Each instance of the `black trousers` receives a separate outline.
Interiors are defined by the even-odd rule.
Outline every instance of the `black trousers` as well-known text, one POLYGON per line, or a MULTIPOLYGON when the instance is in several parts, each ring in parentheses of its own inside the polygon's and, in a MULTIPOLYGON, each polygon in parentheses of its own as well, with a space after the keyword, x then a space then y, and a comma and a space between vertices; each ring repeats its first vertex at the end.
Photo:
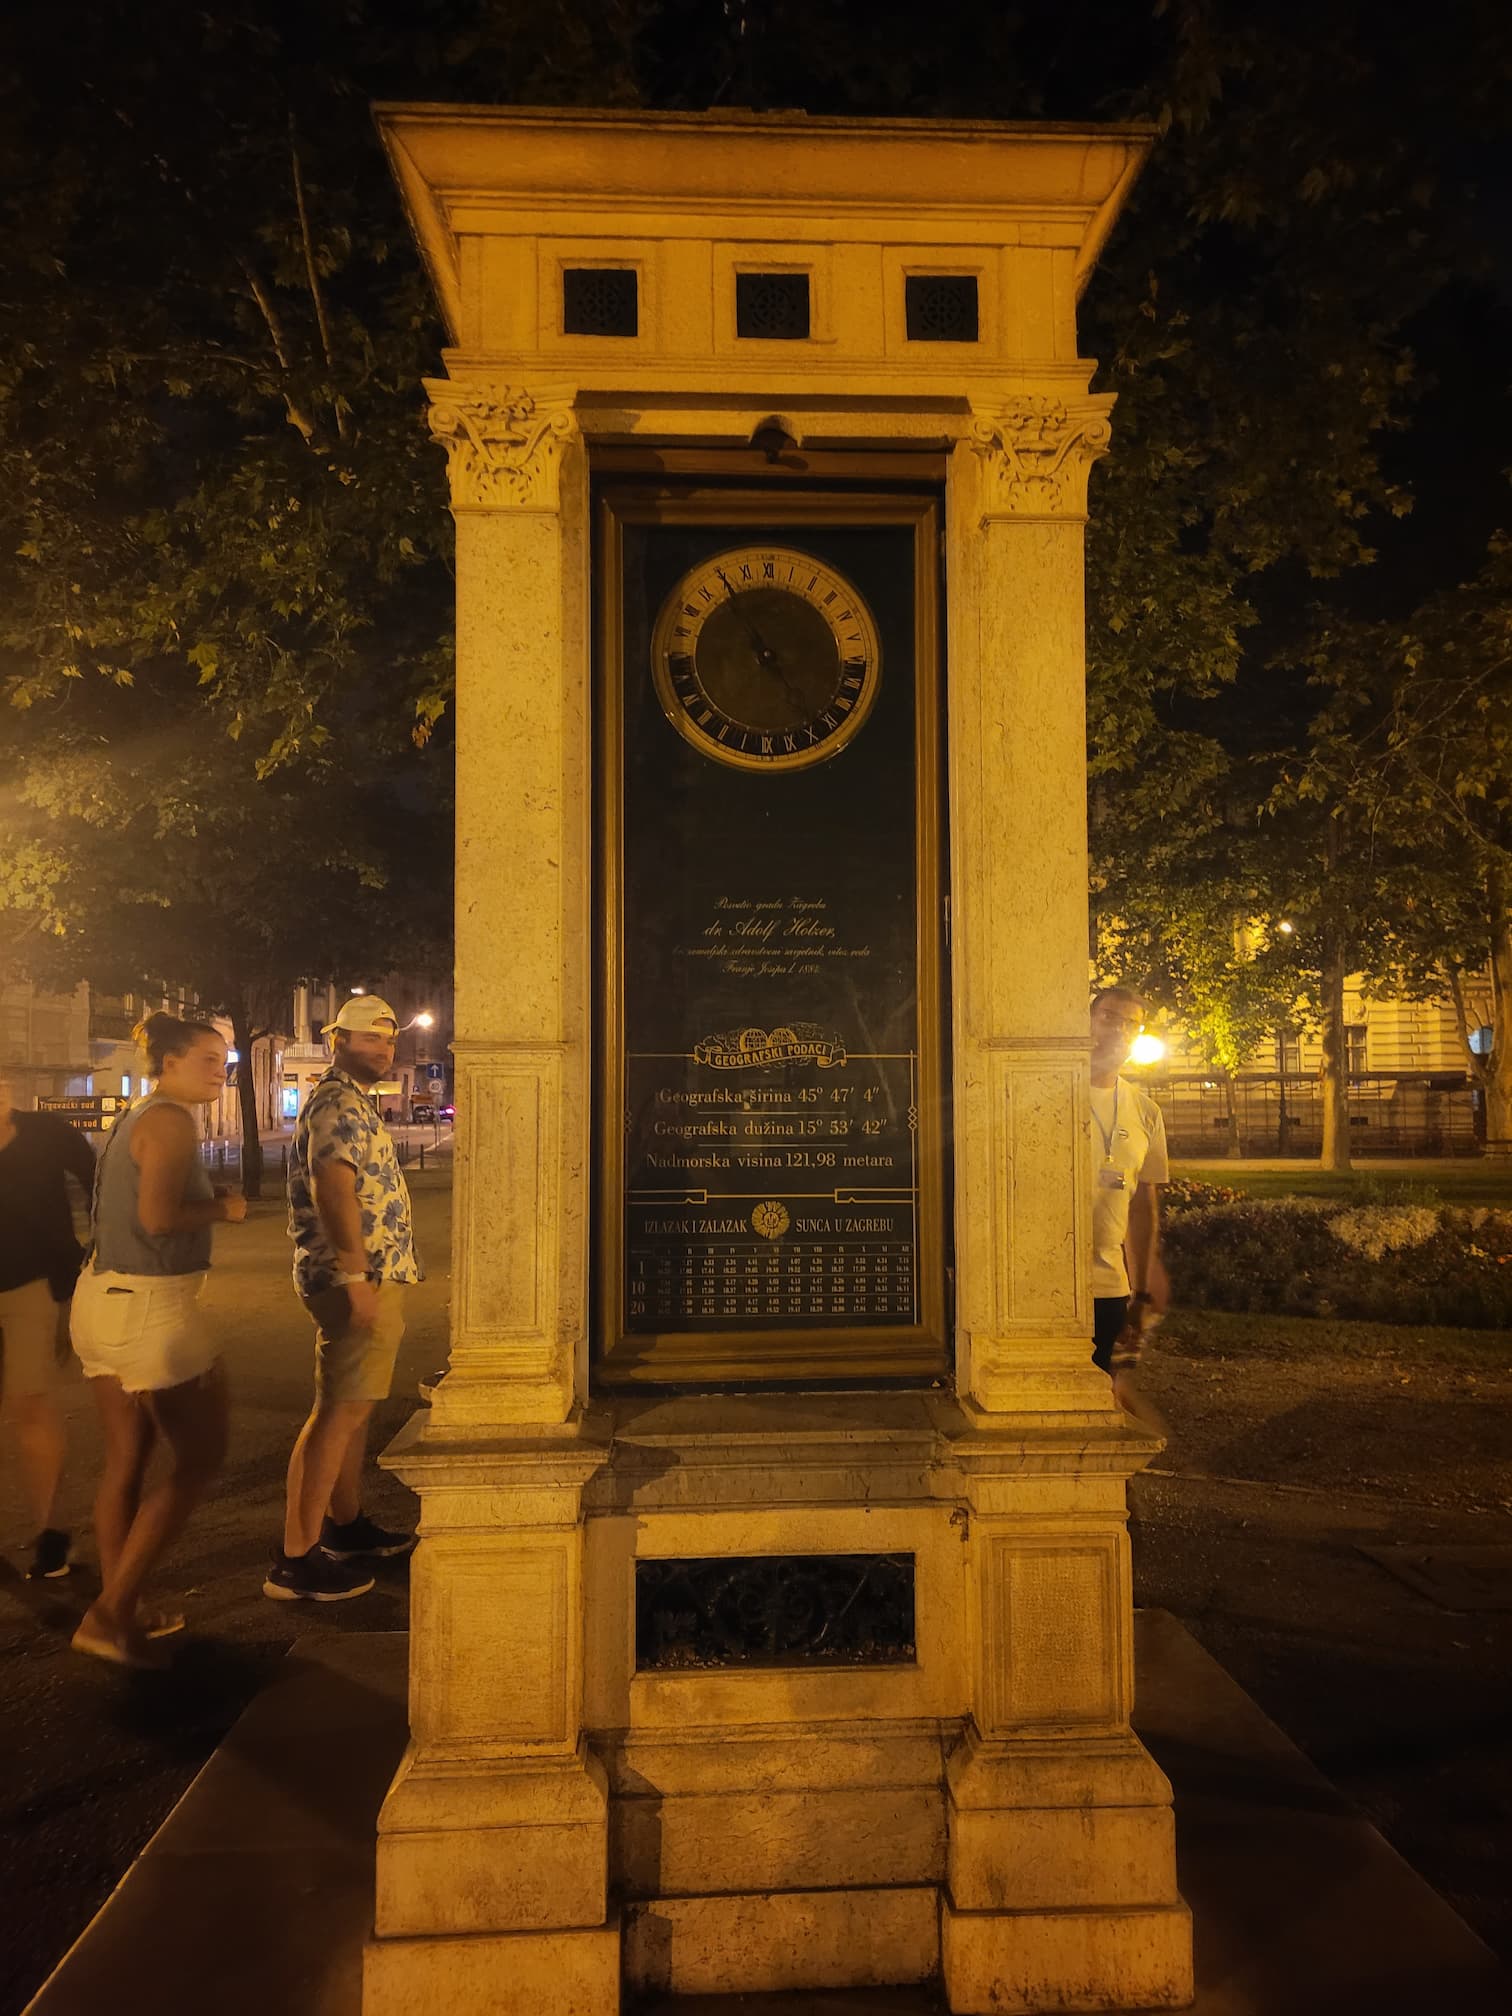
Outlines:
POLYGON ((1094 1297, 1094 1328, 1092 1358, 1098 1368, 1111 1375, 1111 1357, 1114 1346, 1125 1325, 1129 1306, 1127 1296, 1094 1297))

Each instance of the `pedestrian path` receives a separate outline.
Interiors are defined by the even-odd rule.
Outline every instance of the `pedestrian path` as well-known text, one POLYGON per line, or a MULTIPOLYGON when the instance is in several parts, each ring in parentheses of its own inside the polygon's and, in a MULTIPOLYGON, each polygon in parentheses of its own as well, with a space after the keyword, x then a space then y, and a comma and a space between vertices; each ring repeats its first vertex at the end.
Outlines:
MULTIPOLYGON (((360 2016, 361 1949, 371 1927, 374 1831, 380 1802, 405 1745, 405 1634, 346 1634, 304 1639, 280 1678, 250 1706, 102 1910, 30 2005, 25 2016, 268 2016, 360 2016)), ((1340 1796, 1167 1612, 1137 1616, 1138 1729, 1175 1786, 1181 1886, 1194 1914, 1199 2016, 1505 2016, 1512 1982, 1485 1945, 1340 1796)), ((667 1999, 643 2016, 937 2016, 943 2005, 933 1987, 821 1994, 667 1999)))

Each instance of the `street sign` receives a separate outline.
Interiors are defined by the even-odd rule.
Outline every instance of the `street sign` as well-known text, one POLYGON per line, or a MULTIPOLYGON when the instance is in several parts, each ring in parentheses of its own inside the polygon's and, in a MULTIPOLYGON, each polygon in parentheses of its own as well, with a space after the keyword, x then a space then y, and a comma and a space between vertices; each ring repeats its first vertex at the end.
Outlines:
POLYGON ((91 1097, 38 1097, 37 1111, 53 1113, 79 1132, 106 1132, 130 1102, 115 1096, 102 1095, 91 1097))
POLYGON ((427 1078, 433 1081, 444 1081, 446 1074, 446 1067, 443 1063, 434 1062, 424 1065, 423 1069, 427 1078))

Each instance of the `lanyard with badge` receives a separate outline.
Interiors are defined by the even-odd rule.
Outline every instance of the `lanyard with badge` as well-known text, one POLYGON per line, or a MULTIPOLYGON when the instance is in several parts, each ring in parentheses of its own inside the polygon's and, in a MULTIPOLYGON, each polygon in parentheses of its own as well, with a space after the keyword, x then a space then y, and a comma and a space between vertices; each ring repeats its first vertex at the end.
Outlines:
POLYGON ((1115 1078, 1112 1120, 1111 1127, 1105 1128, 1094 1106, 1093 1119, 1103 1140, 1105 1151, 1105 1159, 1098 1171, 1099 1187, 1120 1192, 1126 1188, 1125 1173, 1115 1166, 1113 1160, 1113 1143, 1118 1133, 1118 1113, 1121 1083, 1115 1078))

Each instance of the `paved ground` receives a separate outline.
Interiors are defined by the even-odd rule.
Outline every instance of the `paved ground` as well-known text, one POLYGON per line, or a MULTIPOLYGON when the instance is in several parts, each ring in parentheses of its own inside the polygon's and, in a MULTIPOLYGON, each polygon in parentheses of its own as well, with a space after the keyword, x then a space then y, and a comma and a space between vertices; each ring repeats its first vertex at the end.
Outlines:
MULTIPOLYGON (((295 1637, 307 1629, 402 1630, 408 1622, 404 1564, 385 1572, 372 1595, 343 1605, 272 1604, 259 1593, 268 1550, 281 1525, 282 1481, 290 1444, 310 1402, 312 1329, 292 1296, 282 1201, 256 1205, 244 1226, 219 1229, 209 1303, 223 1328, 235 1401, 229 1464, 213 1501, 203 1508, 169 1562, 163 1588, 181 1597, 191 1625, 170 1677, 125 1675, 69 1653, 66 1640, 95 1580, 78 1573, 66 1584, 25 1583, 24 1523, 11 1464, 0 1467, 0 1905, 0 2012, 12 2016, 99 1905, 247 1701, 274 1673, 295 1637)), ((394 1397, 376 1416, 373 1445, 381 1448, 415 1409, 415 1379, 445 1362, 449 1177, 410 1172, 422 1252, 431 1255, 432 1279, 413 1293, 394 1397)), ((69 1395, 75 1433, 67 1506, 76 1530, 85 1527, 97 1446, 86 1384, 80 1378, 69 1395)), ((392 1524, 413 1524, 414 1501, 404 1487, 375 1470, 369 1508, 392 1524)))
MULTIPOLYGON (((1242 1684, 1493 1944, 1512 1957, 1512 1910, 1504 1874, 1512 1824, 1512 1732, 1505 1712, 1512 1659, 1512 1609, 1450 1611, 1387 1573, 1358 1547, 1385 1542, 1512 1544, 1511 1379, 1498 1339, 1474 1340, 1470 1365, 1436 1332, 1431 1372, 1417 1361, 1410 1333, 1381 1333, 1377 1351, 1354 1325, 1350 1357, 1317 1358, 1318 1326, 1248 1350, 1242 1318, 1191 1318, 1169 1323, 1145 1386, 1174 1428, 1163 1471, 1136 1484, 1138 1596, 1176 1612, 1242 1684)), ((30 1586, 19 1579, 25 1535, 11 1471, 0 1467, 0 1887, 7 1933, 0 1945, 0 2016, 12 2016, 99 1905, 226 1729, 304 1630, 397 1630, 406 1622, 402 1566, 364 1600, 310 1612, 260 1597, 262 1562, 276 1530, 287 1447, 308 1403, 310 1333, 289 1292, 281 1206, 269 1202, 220 1238, 213 1290, 236 1394, 232 1457, 219 1492, 178 1547, 164 1589, 183 1596, 193 1625, 169 1678, 124 1676, 69 1654, 66 1638, 93 1582, 30 1586)), ((385 1441, 412 1411, 415 1378, 444 1361, 445 1270, 416 1292, 394 1400, 380 1412, 374 1443, 385 1441)), ((83 1526, 96 1447, 83 1382, 69 1398, 77 1429, 69 1509, 83 1526)), ((422 1245, 444 1262, 448 1205, 444 1174, 413 1177, 422 1245)), ((394 1480, 377 1476, 370 1502, 378 1516, 406 1522, 413 1503, 394 1480)))

